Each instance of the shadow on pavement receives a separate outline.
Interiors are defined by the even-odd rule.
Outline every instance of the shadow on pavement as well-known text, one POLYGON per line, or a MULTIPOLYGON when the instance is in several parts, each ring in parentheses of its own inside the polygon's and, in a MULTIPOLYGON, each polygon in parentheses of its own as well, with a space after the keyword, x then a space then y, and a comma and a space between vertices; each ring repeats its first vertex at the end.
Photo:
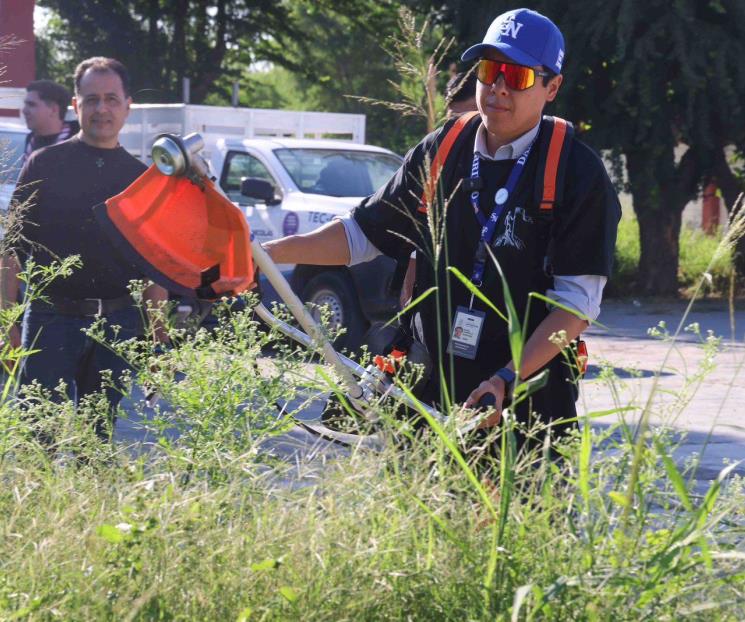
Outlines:
POLYGON ((633 369, 617 367, 613 367, 609 369, 595 365, 589 364, 584 379, 587 380, 595 379, 601 376, 602 373, 612 373, 614 377, 623 379, 640 378, 648 378, 656 375, 665 376, 674 376, 672 372, 644 369, 633 369))

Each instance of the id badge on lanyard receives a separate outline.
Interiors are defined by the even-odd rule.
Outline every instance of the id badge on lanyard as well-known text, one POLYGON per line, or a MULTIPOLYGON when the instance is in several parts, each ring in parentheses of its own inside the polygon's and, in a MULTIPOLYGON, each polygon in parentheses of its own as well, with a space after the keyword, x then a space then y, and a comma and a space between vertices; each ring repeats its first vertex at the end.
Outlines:
POLYGON ((453 328, 447 350, 448 353, 467 359, 475 360, 485 319, 485 313, 481 311, 467 308, 458 305, 453 322, 453 328))
MULTIPOLYGON (((480 210, 480 195, 478 189, 471 193, 470 200, 476 216, 482 226, 479 244, 475 253, 471 281, 477 288, 482 285, 487 256, 486 248, 490 245, 495 233, 497 223, 517 185, 536 139, 534 139, 525 151, 515 163, 505 185, 497 190, 494 197, 495 205, 488 220, 480 210)), ((448 345, 447 352, 459 357, 475 360, 486 316, 484 312, 473 309, 473 294, 469 307, 458 306, 455 313, 450 341, 448 345)), ((475 181, 479 178, 480 158, 476 152, 472 164, 471 179, 475 181)))

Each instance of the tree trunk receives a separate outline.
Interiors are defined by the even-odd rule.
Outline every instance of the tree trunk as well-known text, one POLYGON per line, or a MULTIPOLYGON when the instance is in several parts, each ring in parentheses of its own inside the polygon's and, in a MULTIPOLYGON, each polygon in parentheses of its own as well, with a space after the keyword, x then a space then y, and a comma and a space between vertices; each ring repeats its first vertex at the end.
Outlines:
POLYGON ((186 69, 188 65, 186 42, 186 31, 188 12, 188 0, 175 0, 173 12, 173 38, 171 50, 171 67, 174 71, 176 80, 175 87, 175 91, 180 97, 182 86, 181 82, 182 78, 186 77, 186 69))
POLYGON ((226 0, 220 0, 217 4, 217 11, 215 21, 215 45, 211 48, 205 48, 203 61, 199 68, 199 74, 196 78, 193 88, 194 103, 202 103, 223 72, 223 63, 227 48, 227 30, 228 18, 226 0))
POLYGON ((675 213, 669 210, 649 209, 636 209, 638 199, 634 195, 634 203, 639 224, 641 254, 639 264, 639 285, 642 292, 647 295, 668 296, 678 296, 678 289, 679 238, 681 225, 681 212, 675 213))
POLYGON ((640 238, 640 257, 638 273, 638 284, 641 294, 659 296, 678 296, 678 284, 679 240, 683 208, 685 204, 680 188, 676 187, 676 175, 667 171, 675 170, 674 162, 666 163, 660 162, 661 155, 657 153, 657 170, 650 170, 650 162, 654 162, 654 158, 644 151, 626 152, 628 172, 634 210, 639 224, 640 238), (660 183, 658 177, 667 176, 665 185, 660 183))

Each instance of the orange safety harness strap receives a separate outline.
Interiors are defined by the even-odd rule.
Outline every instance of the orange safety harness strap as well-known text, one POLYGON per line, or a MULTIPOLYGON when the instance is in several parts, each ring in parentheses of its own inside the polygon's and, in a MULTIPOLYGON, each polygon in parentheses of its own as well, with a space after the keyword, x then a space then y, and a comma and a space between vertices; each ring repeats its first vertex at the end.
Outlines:
MULTIPOLYGON (((550 139, 542 144, 540 157, 544 175, 536 180, 539 185, 539 207, 542 214, 550 213, 562 197, 564 168, 574 132, 572 124, 562 118, 545 116, 543 122, 551 125, 550 139)), ((459 116, 446 133, 433 158, 418 209, 419 213, 426 213, 434 198, 441 174, 449 156, 458 138, 471 121, 480 114, 475 111, 459 116)))
POLYGON ((567 134, 567 121, 554 117, 553 120, 553 126, 544 169, 543 184, 543 194, 540 204, 540 209, 543 211, 553 209, 556 198, 557 180, 560 159, 567 134))
POLYGON ((424 187, 418 211, 425 214, 428 211, 428 207, 434 199, 440 176, 449 155, 457 139, 463 130, 473 119, 479 115, 479 111, 473 111, 459 116, 448 131, 439 146, 431 163, 429 174, 424 182, 424 187))

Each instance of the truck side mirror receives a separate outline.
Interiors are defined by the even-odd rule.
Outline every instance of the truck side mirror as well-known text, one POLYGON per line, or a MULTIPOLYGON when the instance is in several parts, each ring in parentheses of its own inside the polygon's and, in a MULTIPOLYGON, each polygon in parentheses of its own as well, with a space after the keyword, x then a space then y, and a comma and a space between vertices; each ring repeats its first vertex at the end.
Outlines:
POLYGON ((268 181, 260 178, 247 177, 242 179, 240 190, 241 194, 249 198, 256 199, 268 205, 276 205, 282 201, 276 198, 274 186, 268 181))

